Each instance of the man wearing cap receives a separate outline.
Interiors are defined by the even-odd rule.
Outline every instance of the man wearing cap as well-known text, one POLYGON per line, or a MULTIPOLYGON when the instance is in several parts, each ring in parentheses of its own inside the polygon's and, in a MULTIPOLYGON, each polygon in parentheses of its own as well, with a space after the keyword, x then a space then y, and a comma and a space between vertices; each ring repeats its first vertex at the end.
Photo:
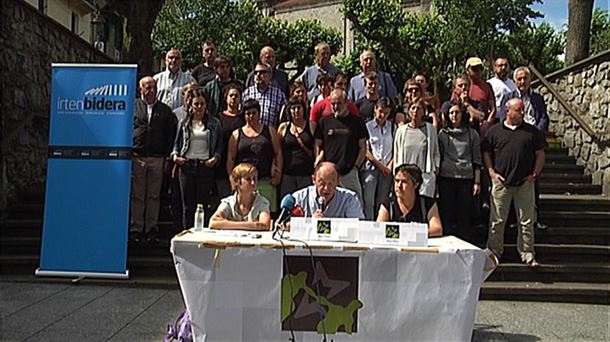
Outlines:
POLYGON ((492 87, 486 81, 482 80, 482 73, 484 69, 484 65, 481 59, 477 57, 472 57, 467 60, 466 64, 467 74, 471 81, 471 85, 469 91, 468 97, 482 104, 484 108, 484 112, 485 116, 483 121, 481 122, 483 132, 488 127, 495 122, 496 108, 494 93, 492 87))

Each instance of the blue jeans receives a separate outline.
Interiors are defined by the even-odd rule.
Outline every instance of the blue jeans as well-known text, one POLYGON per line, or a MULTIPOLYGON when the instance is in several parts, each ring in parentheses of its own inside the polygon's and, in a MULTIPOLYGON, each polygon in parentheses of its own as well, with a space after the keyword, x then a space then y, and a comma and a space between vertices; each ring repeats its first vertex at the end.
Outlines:
POLYGON ((380 204, 384 199, 388 197, 391 189, 393 179, 391 174, 385 176, 377 169, 375 170, 362 170, 360 173, 360 177, 362 185, 363 202, 363 207, 366 219, 369 220, 375 220, 377 216, 377 212, 380 204))

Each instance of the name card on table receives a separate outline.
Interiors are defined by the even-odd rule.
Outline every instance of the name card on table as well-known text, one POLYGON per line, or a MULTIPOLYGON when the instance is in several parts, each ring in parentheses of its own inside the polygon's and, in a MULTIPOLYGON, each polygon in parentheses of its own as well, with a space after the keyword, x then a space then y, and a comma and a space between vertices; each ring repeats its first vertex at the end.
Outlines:
POLYGON ((291 230, 290 237, 295 239, 308 240, 344 241, 349 242, 356 242, 358 238, 359 220, 350 218, 316 218, 310 217, 306 218, 300 217, 292 217, 290 222, 291 230))
POLYGON ((407 223, 401 222, 386 222, 360 221, 359 234, 358 243, 384 244, 395 245, 400 245, 412 247, 427 247, 428 243, 428 227, 426 224, 411 222, 407 223))

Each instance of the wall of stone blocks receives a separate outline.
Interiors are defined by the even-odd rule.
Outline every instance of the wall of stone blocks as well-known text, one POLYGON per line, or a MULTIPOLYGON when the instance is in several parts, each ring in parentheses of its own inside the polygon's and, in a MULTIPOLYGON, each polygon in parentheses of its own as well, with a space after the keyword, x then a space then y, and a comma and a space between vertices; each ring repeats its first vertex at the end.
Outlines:
MULTIPOLYGON (((605 196, 610 194, 610 134, 606 134, 600 139, 595 139, 587 134, 562 106, 559 102, 547 88, 540 84, 536 86, 536 90, 544 96, 550 119, 550 131, 554 132, 562 141, 563 145, 569 149, 569 154, 577 159, 577 163, 585 167, 585 172, 591 175, 594 184, 602 185, 605 196)), ((579 112, 587 124, 596 132, 610 132, 610 52, 607 59, 588 65, 552 80, 551 83, 573 108, 579 112)))
POLYGON ((0 130, 2 145, 0 157, 0 211, 8 206, 18 192, 25 191, 38 192, 44 190, 48 144, 50 95, 51 91, 51 63, 116 63, 112 59, 96 50, 86 41, 75 35, 58 23, 38 11, 26 2, 18 0, 1 0, 0 5, 0 48, 4 51, 0 55, 0 63, 2 67, 1 79, 0 130))

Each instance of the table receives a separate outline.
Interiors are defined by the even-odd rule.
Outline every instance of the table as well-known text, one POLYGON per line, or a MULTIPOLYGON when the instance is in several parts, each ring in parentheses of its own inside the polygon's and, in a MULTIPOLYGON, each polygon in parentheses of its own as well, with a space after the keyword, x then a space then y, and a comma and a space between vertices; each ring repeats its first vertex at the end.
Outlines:
POLYGON ((288 341, 291 334, 286 325, 311 327, 314 321, 313 331, 293 331, 297 341, 322 341, 322 335, 314 331, 322 326, 317 299, 328 312, 322 328, 328 331, 340 329, 336 334, 327 334, 329 341, 418 341, 470 341, 481 283, 492 268, 484 270, 488 257, 485 251, 454 237, 433 238, 429 240, 429 247, 412 248, 337 242, 310 241, 311 252, 316 256, 314 261, 316 272, 312 272, 310 252, 301 242, 284 241, 285 249, 266 232, 259 234, 236 231, 215 231, 196 232, 186 231, 171 239, 171 249, 186 307, 190 313, 195 341, 288 341), (283 260, 284 252, 287 258, 291 276, 283 277, 286 270, 283 260), (320 279, 318 291, 309 283, 313 278, 320 279), (279 316, 283 314, 292 317, 282 325, 279 316), (310 269, 304 278, 297 275, 305 267, 310 269), (354 322, 344 322, 351 316, 354 322), (284 295, 284 309, 280 308, 284 295), (349 280, 350 274, 357 280, 349 280), (355 330, 348 334, 345 330, 355 330))

